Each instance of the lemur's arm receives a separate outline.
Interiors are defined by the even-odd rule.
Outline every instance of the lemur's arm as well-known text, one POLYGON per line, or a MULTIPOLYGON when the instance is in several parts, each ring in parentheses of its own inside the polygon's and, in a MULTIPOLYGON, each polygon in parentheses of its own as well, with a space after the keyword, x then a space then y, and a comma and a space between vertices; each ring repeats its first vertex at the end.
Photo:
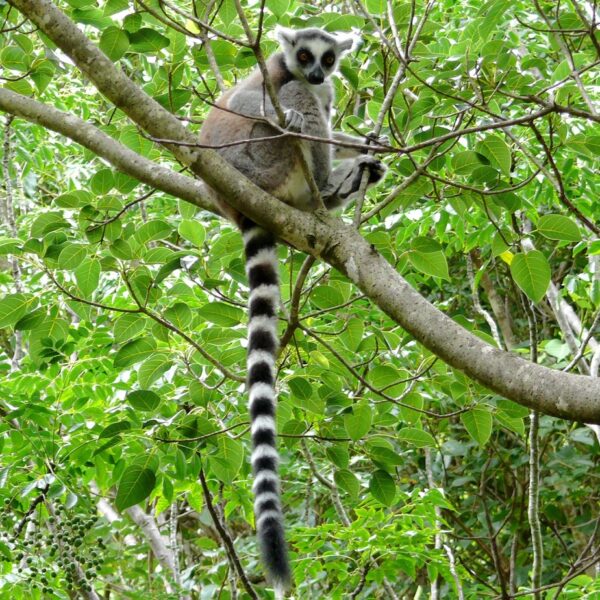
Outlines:
MULTIPOLYGON (((277 117, 275 110, 267 93, 262 91, 252 90, 240 90, 233 95, 229 100, 227 106, 228 109, 242 115, 264 117, 271 120, 276 123, 277 117)), ((303 120, 302 114, 295 110, 281 106, 285 116, 285 128, 294 131, 301 131, 303 120)))
POLYGON ((374 157, 369 155, 363 155, 356 158, 344 160, 341 163, 330 175, 327 186, 322 191, 322 195, 324 203, 329 210, 343 207, 353 200, 360 188, 363 172, 368 169, 369 175, 368 184, 371 185, 378 182, 385 175, 385 166, 378 160, 374 157))
MULTIPOLYGON (((376 138, 368 136, 362 137, 352 135, 337 131, 332 133, 332 137, 334 141, 342 143, 360 144, 364 145, 370 142, 379 145, 388 145, 389 143, 387 136, 380 136, 376 138)), ((366 149, 349 148, 343 146, 335 145, 334 159, 341 159, 352 158, 366 153, 366 149)))

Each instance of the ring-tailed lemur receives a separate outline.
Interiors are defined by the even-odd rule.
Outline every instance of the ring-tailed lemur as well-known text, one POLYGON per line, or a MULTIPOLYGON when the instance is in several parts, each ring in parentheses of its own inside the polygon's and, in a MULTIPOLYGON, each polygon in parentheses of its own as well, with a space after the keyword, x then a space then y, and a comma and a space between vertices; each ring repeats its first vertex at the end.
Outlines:
MULTIPOLYGON (((249 302, 248 385, 252 436, 256 527, 265 566, 278 597, 282 597, 291 580, 284 534, 279 485, 275 419, 276 402, 275 381, 275 361, 278 348, 277 315, 279 301, 278 268, 275 236, 228 206, 226 198, 217 198, 221 211, 237 223, 243 235, 250 292, 249 302)), ((335 72, 340 57, 355 47, 357 40, 352 34, 331 34, 316 28, 293 30, 277 27, 276 35, 282 50, 267 61, 267 69, 285 116, 287 130, 319 137, 354 143, 365 140, 344 134, 331 132, 330 125, 333 91, 329 77, 335 72)), ((278 137, 270 141, 249 142, 218 149, 220 154, 254 183, 284 202, 302 210, 310 210, 312 205, 310 188, 305 179, 295 143, 288 137, 278 137)), ((246 117, 266 117, 276 122, 276 115, 267 93, 262 74, 258 70, 223 95, 207 116, 200 133, 200 143, 216 147, 236 141, 276 136, 278 132, 263 121, 246 117)), ((326 207, 332 209, 346 205, 358 191, 364 170, 368 170, 370 184, 379 181, 385 171, 383 165, 373 157, 326 143, 302 141, 301 147, 326 207), (332 170, 332 158, 348 159, 332 170)))

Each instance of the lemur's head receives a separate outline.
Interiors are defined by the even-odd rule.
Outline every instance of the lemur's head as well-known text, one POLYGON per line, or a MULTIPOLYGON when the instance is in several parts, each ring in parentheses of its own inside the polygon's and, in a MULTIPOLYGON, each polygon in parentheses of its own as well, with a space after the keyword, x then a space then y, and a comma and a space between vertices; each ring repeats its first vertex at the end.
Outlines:
POLYGON ((278 26, 275 31, 275 35, 281 46, 287 68, 298 78, 314 85, 319 85, 336 70, 339 59, 348 52, 358 47, 360 40, 356 35, 344 33, 332 34, 317 28, 310 28, 295 30, 278 26))

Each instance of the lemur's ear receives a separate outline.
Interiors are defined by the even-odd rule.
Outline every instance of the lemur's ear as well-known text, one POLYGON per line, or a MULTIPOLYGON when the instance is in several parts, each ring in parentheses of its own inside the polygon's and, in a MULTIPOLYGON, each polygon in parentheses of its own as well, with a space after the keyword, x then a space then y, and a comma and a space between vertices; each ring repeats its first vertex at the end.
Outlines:
POLYGON ((343 54, 352 51, 356 51, 360 46, 362 42, 361 38, 355 34, 349 33, 338 33, 336 36, 336 40, 338 47, 339 51, 343 54))
POLYGON ((292 29, 287 28, 278 25, 275 29, 275 36, 276 38, 282 46, 294 46, 296 42, 296 31, 292 29))

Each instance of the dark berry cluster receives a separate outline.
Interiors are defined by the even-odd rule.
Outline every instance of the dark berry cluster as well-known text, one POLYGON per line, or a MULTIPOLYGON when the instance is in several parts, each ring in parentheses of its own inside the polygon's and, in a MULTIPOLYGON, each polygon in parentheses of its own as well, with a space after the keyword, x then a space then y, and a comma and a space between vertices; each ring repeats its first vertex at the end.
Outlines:
MULTIPOLYGON (((17 570, 22 576, 30 589, 40 588, 44 594, 49 594, 53 591, 65 587, 68 592, 92 590, 92 583, 96 578, 103 561, 102 556, 105 549, 104 541, 99 538, 90 543, 90 532, 98 518, 91 513, 71 515, 69 509, 59 505, 55 515, 48 516, 44 523, 40 521, 25 534, 20 551, 16 554, 17 570)), ((27 521, 36 521, 34 515, 29 515, 27 521)))

